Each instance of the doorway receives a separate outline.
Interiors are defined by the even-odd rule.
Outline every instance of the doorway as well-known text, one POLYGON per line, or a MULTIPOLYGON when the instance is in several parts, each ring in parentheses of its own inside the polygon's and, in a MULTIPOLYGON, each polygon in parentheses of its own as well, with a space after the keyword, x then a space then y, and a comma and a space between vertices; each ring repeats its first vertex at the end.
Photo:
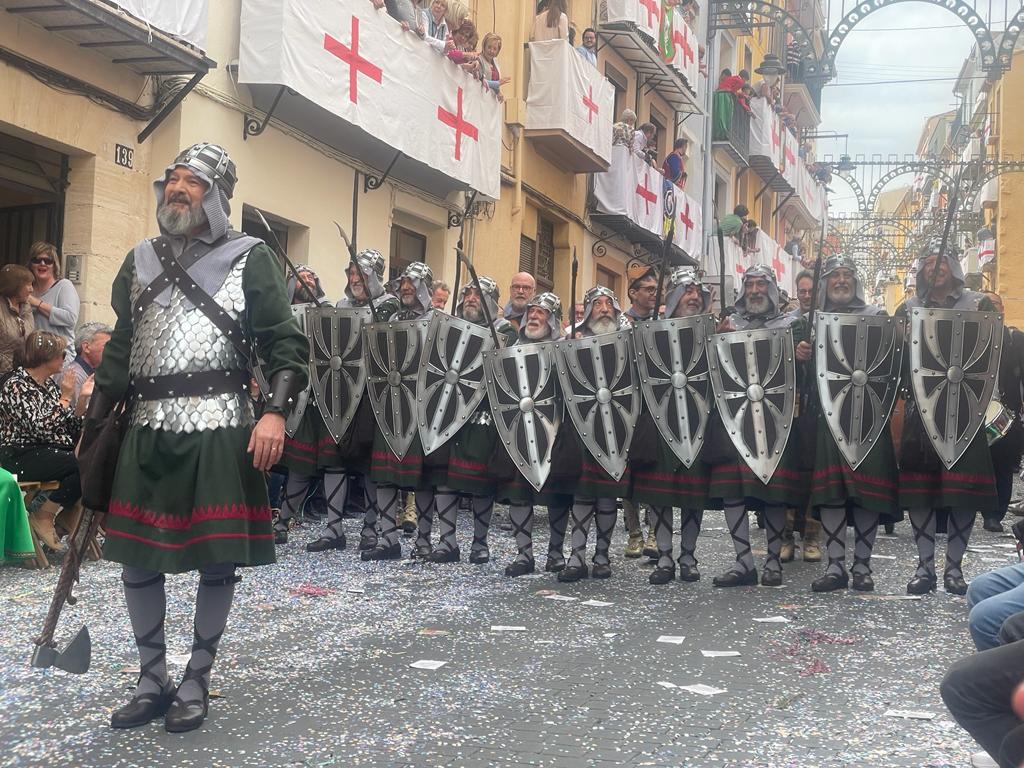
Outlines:
POLYGON ((11 263, 24 263, 31 245, 39 241, 52 242, 62 254, 64 196, 68 174, 68 156, 0 132, 0 265, 11 263))

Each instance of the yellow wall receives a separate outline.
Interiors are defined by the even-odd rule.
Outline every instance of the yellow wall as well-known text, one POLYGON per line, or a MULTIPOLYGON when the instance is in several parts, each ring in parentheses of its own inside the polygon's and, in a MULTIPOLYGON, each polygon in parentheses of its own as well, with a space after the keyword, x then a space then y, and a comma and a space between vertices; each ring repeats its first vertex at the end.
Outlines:
MULTIPOLYGON (((998 178, 998 207, 996 216, 997 256, 995 289, 1003 299, 1007 324, 1024 328, 1024 261, 1021 256, 1024 251, 1024 234, 1017 220, 1024 198, 1024 173, 1006 173, 998 178)), ((1024 54, 1019 52, 1014 55, 1013 65, 996 87, 998 92, 994 94, 997 105, 998 148, 999 156, 1005 159, 1024 157, 1024 54)))

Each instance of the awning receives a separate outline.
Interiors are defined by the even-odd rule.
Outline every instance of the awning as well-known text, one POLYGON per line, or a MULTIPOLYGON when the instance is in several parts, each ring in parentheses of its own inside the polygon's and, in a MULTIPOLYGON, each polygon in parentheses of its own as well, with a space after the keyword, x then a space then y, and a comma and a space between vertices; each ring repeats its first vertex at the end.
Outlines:
POLYGON ((204 74, 216 66, 216 62, 210 59, 199 49, 180 41, 163 31, 138 20, 115 6, 101 0, 0 0, 0 9, 31 22, 56 35, 82 48, 95 51, 118 65, 124 66, 143 76, 204 74))

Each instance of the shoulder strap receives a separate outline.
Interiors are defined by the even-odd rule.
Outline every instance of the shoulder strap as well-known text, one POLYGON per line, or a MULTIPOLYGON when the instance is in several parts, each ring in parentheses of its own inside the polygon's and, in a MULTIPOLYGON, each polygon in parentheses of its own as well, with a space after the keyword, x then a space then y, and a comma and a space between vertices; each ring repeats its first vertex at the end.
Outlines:
POLYGON ((241 356, 252 366, 252 352, 248 345, 241 325, 226 313, 220 305, 189 276, 186 270, 175 256, 167 238, 157 238, 152 244, 163 269, 162 278, 166 276, 168 283, 173 283, 197 309, 201 311, 229 340, 241 356))

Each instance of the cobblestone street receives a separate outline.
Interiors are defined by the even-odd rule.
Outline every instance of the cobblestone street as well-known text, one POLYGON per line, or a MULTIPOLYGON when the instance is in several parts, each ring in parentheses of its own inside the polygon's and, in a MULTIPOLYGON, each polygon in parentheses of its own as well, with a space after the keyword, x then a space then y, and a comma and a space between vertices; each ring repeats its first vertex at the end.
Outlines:
MULTIPOLYGON (((115 732, 107 726, 110 711, 129 697, 138 665, 115 564, 87 565, 77 607, 67 610, 59 635, 64 643, 84 619, 94 641, 92 670, 82 677, 30 669, 27 661, 57 575, 7 568, 0 571, 0 737, 3 766, 585 766, 965 766, 975 746, 943 708, 937 687, 949 662, 971 651, 964 600, 940 592, 922 599, 906 599, 904 588, 916 558, 908 524, 898 525, 895 538, 880 535, 875 558, 876 592, 813 595, 808 586, 822 566, 797 561, 788 565, 783 588, 713 589, 710 578, 731 560, 731 545, 720 513, 708 513, 698 549, 704 579, 695 584, 647 585, 650 565, 622 559, 623 531, 615 533, 612 581, 560 585, 550 573, 512 580, 501 575, 514 550, 510 533, 492 530, 492 563, 430 566, 408 561, 366 565, 350 550, 315 556, 303 551, 317 526, 296 528, 277 565, 246 572, 213 675, 214 700, 204 729, 184 736, 167 735, 159 721, 137 731, 115 732), (892 717, 888 710, 912 710, 932 716, 932 720, 892 717), (447 662, 437 670, 410 668, 419 659, 447 662)), ((168 651, 171 670, 180 676, 189 648, 195 577, 168 578, 168 651)), ((1012 561, 1012 538, 984 532, 978 522, 967 561, 968 577, 1012 561)), ((546 521, 538 518, 538 551, 546 545, 546 521)))

